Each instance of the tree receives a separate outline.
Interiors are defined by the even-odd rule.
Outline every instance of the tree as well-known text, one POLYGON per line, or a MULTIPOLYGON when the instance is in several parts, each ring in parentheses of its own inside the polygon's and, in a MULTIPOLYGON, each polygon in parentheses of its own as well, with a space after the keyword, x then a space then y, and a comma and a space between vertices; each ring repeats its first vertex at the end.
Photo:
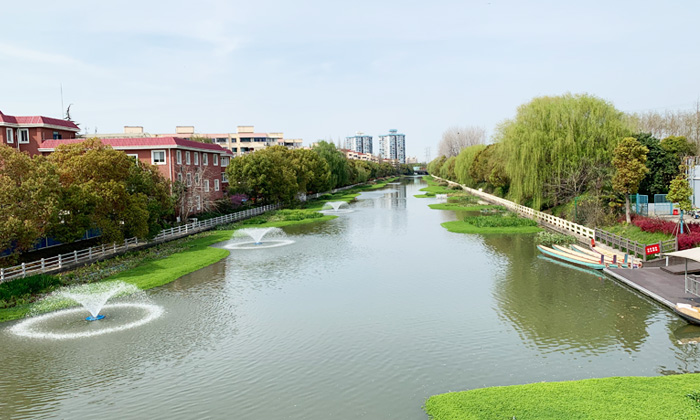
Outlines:
POLYGON ((325 141, 319 141, 314 145, 313 150, 317 152, 319 156, 327 162, 330 170, 330 180, 329 187, 332 189, 343 186, 348 185, 348 161, 343 153, 336 149, 335 145, 332 144, 325 141))
POLYGON ((474 145, 462 149, 456 159, 454 172, 455 172, 456 181, 469 187, 476 187, 476 182, 472 176, 471 169, 474 163, 476 156, 487 147, 484 145, 474 145))
POLYGON ((189 140, 195 141, 197 142, 209 144, 213 144, 213 140, 211 138, 202 136, 194 135, 189 138, 189 140))
POLYGON ((104 145, 97 139, 89 139, 81 143, 60 145, 47 159, 54 164, 59 177, 60 187, 59 212, 52 222, 52 235, 64 243, 80 239, 87 229, 100 228, 102 238, 105 242, 122 241, 126 235, 146 238, 149 234, 148 198, 144 192, 129 193, 128 188, 132 167, 138 164, 123 152, 114 150, 110 147, 104 145))
POLYGON ((447 157, 457 156, 461 150, 467 147, 485 143, 486 133, 484 128, 475 126, 466 126, 462 127, 456 126, 451 126, 443 134, 438 147, 438 153, 447 157))
POLYGON ((49 221, 53 219, 58 212, 58 177, 53 166, 42 156, 38 156, 33 159, 27 154, 5 145, 0 145, 0 206, 3 211, 3 216, 0 220, 0 251, 4 250, 13 245, 17 251, 23 251, 32 248, 38 239, 45 235, 50 226, 49 221))
POLYGON ((681 211, 679 224, 680 226, 680 233, 683 233, 683 228, 684 224, 683 217, 683 212, 689 212, 693 210, 693 206, 690 199, 693 194, 693 192, 689 185, 688 181, 685 175, 685 166, 681 165, 679 175, 671 181, 667 198, 671 202, 676 202, 681 211))
POLYGON ((629 134, 629 130, 625 116, 608 102, 590 95, 578 95, 566 94, 561 96, 535 98, 530 102, 519 107, 515 119, 500 124, 495 135, 495 140, 502 143, 506 172, 510 181, 510 195, 514 200, 523 203, 528 201, 535 210, 552 204, 549 199, 554 196, 546 187, 557 185, 575 169, 584 165, 589 167, 587 179, 581 181, 585 183, 592 182, 597 175, 596 168, 609 164, 613 150, 619 139, 629 134))
POLYGON ((295 172, 300 193, 308 193, 323 192, 329 190, 331 174, 327 161, 320 157, 317 151, 304 149, 289 150, 291 164, 295 172))
POLYGON ((296 174, 285 154, 280 149, 288 150, 282 146, 274 146, 232 159, 226 170, 229 178, 229 188, 232 193, 245 194, 259 201, 272 204, 279 202, 290 203, 294 201, 299 190, 296 174))
POLYGON ((649 170, 645 165, 647 158, 648 149, 642 145, 634 138, 627 137, 622 139, 613 152, 613 164, 616 169, 616 172, 613 178, 613 186, 616 191, 625 195, 626 217, 626 224, 631 223, 629 194, 636 193, 640 183, 649 170))

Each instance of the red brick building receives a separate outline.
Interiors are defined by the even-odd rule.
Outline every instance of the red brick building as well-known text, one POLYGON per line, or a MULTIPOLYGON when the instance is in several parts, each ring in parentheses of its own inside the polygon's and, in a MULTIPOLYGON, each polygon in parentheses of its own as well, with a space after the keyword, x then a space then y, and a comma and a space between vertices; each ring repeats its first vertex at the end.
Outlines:
MULTIPOLYGON (((176 137, 148 137, 144 138, 111 138, 101 139, 102 143, 110 146, 116 150, 120 150, 140 161, 157 166, 165 178, 173 182, 178 181, 182 182, 190 191, 193 213, 207 209, 207 204, 224 197, 224 192, 228 187, 228 179, 225 170, 234 153, 215 144, 208 144, 176 137)), ((38 149, 40 153, 47 155, 53 152, 60 144, 72 144, 82 142, 86 139, 73 139, 69 140, 45 140, 38 149)))
POLYGON ((65 120, 40 116, 13 116, 5 115, 0 110, 0 143, 1 143, 25 152, 32 156, 40 153, 38 149, 43 141, 51 139, 74 139, 79 131, 79 127, 75 123, 65 120))

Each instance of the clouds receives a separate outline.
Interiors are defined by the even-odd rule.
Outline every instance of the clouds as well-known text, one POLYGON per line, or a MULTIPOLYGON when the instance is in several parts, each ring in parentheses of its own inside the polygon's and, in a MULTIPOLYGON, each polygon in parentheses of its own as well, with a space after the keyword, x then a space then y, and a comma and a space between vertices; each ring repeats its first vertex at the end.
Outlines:
POLYGON ((3 76, 13 82, 4 93, 0 108, 14 114, 43 114, 56 116, 58 85, 63 84, 67 103, 74 103, 73 114, 84 126, 99 127, 101 131, 119 131, 123 125, 137 124, 153 132, 171 132, 175 125, 192 124, 202 131, 219 132, 233 131, 238 124, 253 124, 262 131, 281 131, 309 142, 320 138, 343 137, 359 130, 377 135, 395 127, 407 135, 408 154, 423 156, 425 147, 435 147, 445 128, 454 125, 479 125, 489 128, 514 114, 516 106, 538 95, 585 91, 634 109, 689 102, 700 93, 696 76, 700 64, 694 53, 698 30, 692 21, 700 8, 690 2, 616 2, 594 1, 574 4, 546 1, 435 1, 429 2, 358 0, 351 3, 320 1, 141 1, 99 2, 78 0, 65 3, 32 0, 8 4, 3 10, 8 18, 0 28, 0 62, 3 76))

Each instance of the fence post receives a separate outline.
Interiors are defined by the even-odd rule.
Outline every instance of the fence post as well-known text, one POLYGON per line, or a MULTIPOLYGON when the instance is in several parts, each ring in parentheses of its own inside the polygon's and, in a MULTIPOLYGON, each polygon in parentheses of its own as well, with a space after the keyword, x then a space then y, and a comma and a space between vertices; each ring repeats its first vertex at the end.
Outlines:
POLYGON ((106 245, 102 244, 102 255, 106 254, 105 253, 105 246, 106 245))
POLYGON ((43 257, 41 260, 41 271, 43 272, 45 269, 45 260, 43 257))
POLYGON ((22 274, 24 277, 26 273, 26 269, 25 264, 23 261, 21 265, 22 269, 22 274))
POLYGON ((74 250, 73 255, 74 253, 74 262, 78 263, 76 262, 78 262, 77 250, 74 250))
POLYGON ((0 281, 4 281, 4 268, 0 268, 0 281))
POLYGON ((113 242, 113 252, 116 253, 117 251, 116 242, 113 242))
POLYGON ((58 256, 58 265, 59 269, 62 268, 62 258, 60 253, 58 256))

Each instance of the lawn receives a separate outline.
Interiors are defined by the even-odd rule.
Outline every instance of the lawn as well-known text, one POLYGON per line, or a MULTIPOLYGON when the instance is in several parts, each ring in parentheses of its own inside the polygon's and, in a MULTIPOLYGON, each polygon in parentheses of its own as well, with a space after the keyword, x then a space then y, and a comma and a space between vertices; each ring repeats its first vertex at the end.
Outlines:
POLYGON ((652 244, 671 239, 673 239, 673 236, 658 232, 653 233, 643 231, 638 227, 632 224, 626 225, 625 223, 612 226, 604 227, 601 229, 644 244, 652 244))
POLYGON ((432 209, 441 210, 464 211, 479 211, 485 209, 506 209, 501 206, 472 204, 472 205, 456 202, 449 202, 447 203, 441 203, 431 204, 428 206, 432 209))
POLYGON ((617 377, 564 382, 541 383, 487 388, 437 395, 429 398, 424 407, 431 419, 436 420, 528 419, 549 420, 570 420, 587 419, 604 420, 637 419, 671 420, 700 418, 700 373, 656 377, 617 377))

